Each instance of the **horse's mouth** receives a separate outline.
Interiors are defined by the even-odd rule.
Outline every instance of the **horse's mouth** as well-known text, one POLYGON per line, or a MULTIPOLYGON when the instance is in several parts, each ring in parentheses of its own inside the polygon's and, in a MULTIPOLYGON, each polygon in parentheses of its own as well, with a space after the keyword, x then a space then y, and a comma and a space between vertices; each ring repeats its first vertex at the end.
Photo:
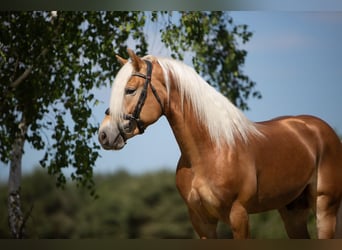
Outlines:
POLYGON ((105 143, 101 143, 102 148, 106 150, 118 150, 122 149, 125 145, 126 143, 126 139, 119 133, 113 141, 112 144, 108 139, 105 143))

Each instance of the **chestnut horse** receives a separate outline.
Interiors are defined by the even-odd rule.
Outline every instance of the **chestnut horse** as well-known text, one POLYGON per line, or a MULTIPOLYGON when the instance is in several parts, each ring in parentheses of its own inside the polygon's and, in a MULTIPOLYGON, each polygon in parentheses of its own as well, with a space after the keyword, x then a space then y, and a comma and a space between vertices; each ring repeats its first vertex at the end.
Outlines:
POLYGON ((342 145, 337 135, 330 126, 318 118, 306 115, 281 117, 268 121, 253 123, 227 99, 208 84, 190 67, 176 60, 151 56, 139 57, 132 51, 128 50, 131 61, 116 56, 123 66, 118 73, 114 81, 109 108, 99 130, 99 141, 104 149, 118 150, 124 147, 127 140, 138 134, 142 134, 147 127, 165 115, 173 131, 181 152, 176 173, 176 184, 181 196, 187 204, 192 224, 200 238, 215 238, 217 224, 219 220, 230 225, 234 239, 249 238, 249 213, 257 213, 274 209, 278 210, 283 220, 289 238, 308 238, 307 219, 311 208, 316 215, 318 238, 334 238, 336 232, 341 229, 341 225, 337 225, 337 218, 342 196, 342 145))

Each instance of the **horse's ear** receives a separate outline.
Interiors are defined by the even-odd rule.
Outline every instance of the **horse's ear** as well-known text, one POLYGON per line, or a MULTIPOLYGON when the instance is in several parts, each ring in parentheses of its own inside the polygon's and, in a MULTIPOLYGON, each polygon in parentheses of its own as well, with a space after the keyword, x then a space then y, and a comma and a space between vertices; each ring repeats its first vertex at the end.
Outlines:
POLYGON ((134 53, 133 50, 132 50, 128 48, 127 51, 131 59, 133 66, 135 70, 135 71, 139 71, 144 63, 143 60, 134 53))
POLYGON ((128 60, 123 58, 118 55, 116 55, 116 57, 119 62, 122 66, 126 64, 128 61, 128 60))

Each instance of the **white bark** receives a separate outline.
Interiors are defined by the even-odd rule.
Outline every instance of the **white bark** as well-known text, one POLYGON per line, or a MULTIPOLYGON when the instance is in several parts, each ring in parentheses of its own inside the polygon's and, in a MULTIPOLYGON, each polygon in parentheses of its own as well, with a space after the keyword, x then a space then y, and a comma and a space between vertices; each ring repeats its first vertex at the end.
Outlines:
POLYGON ((21 180, 21 164, 25 139, 25 135, 27 131, 27 127, 26 122, 24 116, 19 125, 19 131, 17 135, 13 145, 11 159, 9 176, 8 185, 8 213, 9 225, 11 233, 14 238, 23 238, 24 234, 24 227, 25 222, 23 214, 21 208, 20 194, 21 180))

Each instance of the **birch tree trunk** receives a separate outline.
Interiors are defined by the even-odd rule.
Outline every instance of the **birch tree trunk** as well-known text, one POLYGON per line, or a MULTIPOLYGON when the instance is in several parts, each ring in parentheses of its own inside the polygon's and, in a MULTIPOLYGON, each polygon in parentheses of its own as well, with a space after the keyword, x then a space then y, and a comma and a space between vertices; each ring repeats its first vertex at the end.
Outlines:
POLYGON ((21 184, 21 166, 23 151, 27 129, 26 121, 24 115, 23 116, 19 125, 19 131, 17 135, 13 145, 10 166, 9 178, 8 183, 8 214, 9 226, 11 233, 14 238, 23 238, 24 234, 24 230, 25 222, 23 214, 21 207, 21 198, 20 194, 21 184))

